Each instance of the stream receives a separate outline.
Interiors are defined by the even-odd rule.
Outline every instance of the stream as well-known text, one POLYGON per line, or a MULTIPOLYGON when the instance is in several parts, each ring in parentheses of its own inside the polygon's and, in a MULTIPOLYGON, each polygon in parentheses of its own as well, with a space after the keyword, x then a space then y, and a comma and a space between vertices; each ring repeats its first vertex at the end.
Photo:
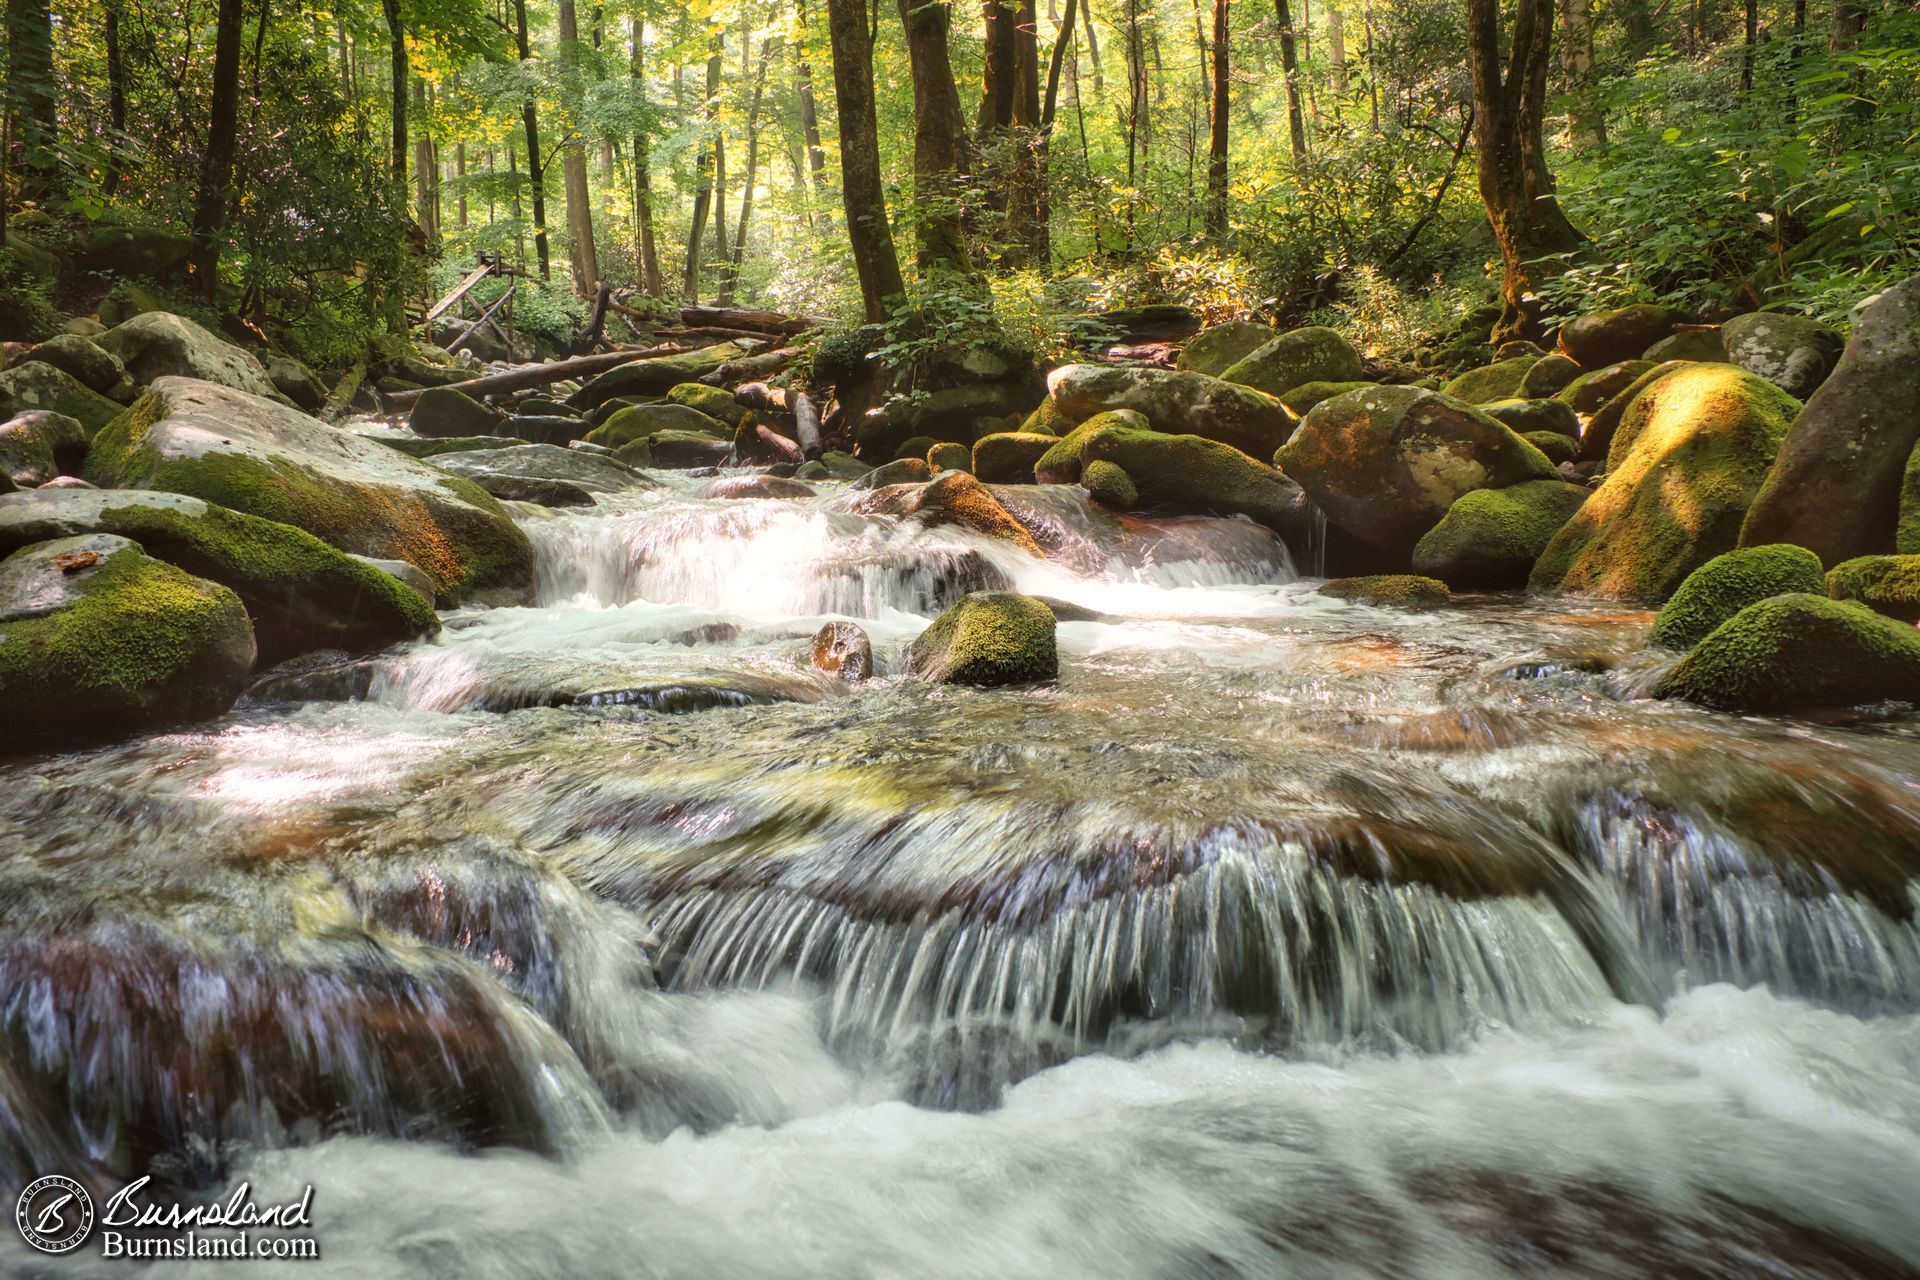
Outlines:
MULTIPOLYGON (((995 488, 1049 553, 1045 561, 966 531, 859 514, 840 485, 800 500, 715 501, 704 477, 661 472, 662 488, 564 512, 516 507, 539 556, 536 606, 448 613, 441 637, 365 660, 283 669, 221 721, 79 754, 0 759, 0 1173, 8 1190, 55 1170, 111 1185, 142 1173, 202 1200, 242 1179, 292 1195, 310 1183, 323 1257, 280 1267, 298 1277, 745 1276, 1920 1277, 1920 728, 1910 717, 1819 722, 1733 718, 1642 696, 1659 671, 1643 611, 1544 598, 1473 597, 1425 614, 1320 598, 1310 554, 1243 520, 1116 518, 1072 486, 995 488), (961 593, 1001 586, 1058 603, 1058 685, 977 691, 901 679, 904 647, 961 593), (870 632, 879 676, 850 686, 808 665, 812 634, 838 618, 870 632)), ((0 1271, 125 1275, 126 1262, 35 1256, 8 1230, 0 1271)), ((236 1275, 248 1268, 159 1262, 150 1273, 236 1275)))

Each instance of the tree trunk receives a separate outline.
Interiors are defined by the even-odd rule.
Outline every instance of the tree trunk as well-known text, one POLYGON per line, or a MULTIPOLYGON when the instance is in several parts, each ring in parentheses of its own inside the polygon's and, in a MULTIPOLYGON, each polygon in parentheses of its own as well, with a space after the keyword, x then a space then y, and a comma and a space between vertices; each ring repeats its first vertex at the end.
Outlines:
POLYGON ((1075 46, 1075 21, 1079 0, 1066 0, 1050 58, 1035 147, 1035 164, 1038 177, 1038 207, 1036 211, 1036 232, 1046 247, 1039 260, 1042 270, 1050 267, 1051 184, 1050 179, 1050 146, 1056 123, 1062 72, 1075 46))
MULTIPOLYGON (((528 174, 536 253, 540 277, 545 281, 551 278, 550 250, 546 226, 544 185, 545 165, 540 151, 537 110, 534 100, 530 97, 523 101, 522 114, 528 153, 528 174)), ((525 0, 514 0, 517 47, 520 59, 524 64, 532 59, 532 53, 525 0)))
MULTIPOLYGON (((580 139, 567 141, 561 156, 570 246, 570 262, 575 293, 582 298, 594 297, 600 277, 595 240, 585 147, 580 139)), ((562 62, 578 63, 579 28, 575 0, 558 0, 557 26, 562 62)))
POLYGON ((737 291, 743 262, 748 230, 754 203, 754 189, 758 178, 759 144, 758 126, 768 66, 779 41, 770 37, 764 42, 755 78, 746 124, 747 152, 737 229, 718 300, 721 306, 731 306, 737 291))
MULTIPOLYGON (((1126 66, 1128 82, 1128 98, 1125 116, 1127 160, 1127 186, 1137 192, 1142 167, 1143 131, 1147 123, 1148 87, 1141 23, 1140 0, 1125 0, 1126 36, 1126 66)), ((1134 221, 1133 202, 1129 201, 1128 217, 1129 229, 1134 221)))
MULTIPOLYGON (((661 298, 664 291, 654 230, 650 178, 650 144, 646 135, 636 133, 632 139, 634 171, 634 215, 640 261, 639 272, 643 290, 650 297, 661 298)), ((630 21, 631 48, 630 55, 630 75, 643 108, 646 104, 646 88, 644 76, 644 22, 636 15, 630 21)))
POLYGON ((1228 189, 1230 0, 1214 0, 1209 146, 1207 226, 1208 235, 1217 242, 1225 242, 1228 231, 1227 200, 1228 189))
POLYGON ((1753 73, 1758 34, 1758 0, 1745 0, 1744 13, 1745 22, 1741 69, 1741 88, 1743 95, 1751 94, 1753 86, 1753 73))
MULTIPOLYGON (((702 248, 715 193, 715 147, 709 145, 701 150, 696 161, 697 183, 687 244, 682 300, 690 305, 698 302, 702 248)), ((718 96, 723 67, 724 31, 716 29, 712 38, 706 73, 705 113, 710 124, 717 130, 718 96)))
POLYGON ((216 298, 221 237, 233 199, 233 174, 237 143, 239 87, 244 0, 220 0, 217 13, 209 118, 197 197, 191 228, 191 265, 195 290, 209 303, 216 298))
POLYGON ((1305 156, 1306 148, 1304 121, 1300 95, 1296 34, 1291 15, 1288 0, 1275 0, 1276 14, 1279 30, 1283 76, 1292 157, 1297 163, 1305 156))
POLYGON ((456 212, 457 226, 464 231, 468 226, 467 165, 467 156, 466 145, 464 141, 456 143, 456 173, 457 197, 456 212))
POLYGON ((126 72, 119 32, 121 0, 107 0, 104 18, 104 37, 109 105, 109 119, 113 134, 110 144, 103 180, 104 193, 110 198, 115 194, 122 176, 120 163, 126 128, 126 72))
POLYGON ((1871 0, 1836 0, 1832 21, 1831 48, 1837 51, 1849 50, 1857 47, 1859 37, 1871 12, 1871 0))
POLYGON ((923 271, 944 270, 971 276, 966 246, 962 182, 970 167, 965 123, 952 70, 948 46, 951 11, 948 0, 898 0, 906 35, 915 105, 915 202, 918 219, 918 262, 923 271))
POLYGON ((830 44, 839 127, 843 195, 850 245, 861 287, 865 316, 870 323, 885 320, 890 303, 904 294, 904 283, 891 234, 880 172, 872 65, 872 48, 866 0, 827 0, 830 44))
MULTIPOLYGON (((1599 148, 1606 146, 1605 115, 1593 104, 1595 54, 1592 0, 1561 0, 1561 18, 1564 34, 1561 62, 1566 83, 1574 99, 1569 115, 1569 130, 1576 144, 1599 148)), ((1756 0, 1747 0, 1750 13, 1756 0)))
POLYGON ((1016 43, 1017 11, 1013 0, 983 0, 982 9, 985 32, 983 54, 982 94, 976 117, 975 138, 983 148, 1012 124, 1018 77, 1016 43))
POLYGON ((414 76, 412 88, 413 109, 423 126, 415 133, 412 146, 415 193, 416 220, 424 233, 429 246, 437 246, 440 236, 437 189, 432 139, 425 126, 428 113, 427 88, 424 79, 414 76))
POLYGON ((1336 98, 1334 112, 1337 121, 1340 116, 1340 106, 1349 90, 1348 63, 1344 29, 1344 20, 1338 8, 1330 6, 1327 11, 1328 45, 1329 52, 1330 82, 1336 98))
POLYGON ((409 70, 404 28, 399 7, 399 0, 383 0, 383 10, 390 38, 391 102, 390 150, 392 180, 397 206, 403 207, 407 181, 407 168, 411 160, 408 147, 408 92, 409 70))
POLYGON ((1583 239, 1561 211, 1546 162, 1542 137, 1554 15, 1553 0, 1518 0, 1507 68, 1502 70, 1500 0, 1468 0, 1468 33, 1473 76, 1476 146, 1481 194, 1502 253, 1504 310, 1493 336, 1496 340, 1539 336, 1541 308, 1536 283, 1561 269, 1558 264, 1539 260, 1575 250, 1583 239))
POLYGON ((824 176, 825 162, 811 68, 805 49, 806 10, 804 0, 797 5, 799 21, 794 48, 797 56, 795 71, 799 106, 811 183, 816 188, 824 176))
POLYGON ((12 167, 19 176, 19 195, 24 199, 43 201, 58 193, 63 185, 61 171, 53 151, 60 139, 58 116, 58 86, 53 63, 53 34, 51 10, 47 0, 8 0, 9 63, 5 85, 8 115, 12 116, 12 167))

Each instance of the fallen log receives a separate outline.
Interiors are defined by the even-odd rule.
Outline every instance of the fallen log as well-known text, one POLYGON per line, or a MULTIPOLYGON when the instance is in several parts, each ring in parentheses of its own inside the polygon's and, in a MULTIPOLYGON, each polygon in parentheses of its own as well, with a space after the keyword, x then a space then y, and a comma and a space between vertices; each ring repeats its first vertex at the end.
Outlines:
POLYGON ((791 415, 786 393, 783 389, 772 387, 763 382, 748 382, 737 387, 733 393, 735 402, 743 407, 759 411, 766 414, 784 417, 791 415))
POLYGON ((759 379, 778 372, 804 352, 800 347, 785 347, 744 357, 726 363, 698 380, 707 385, 723 385, 747 379, 759 379))
POLYGON ((319 417, 326 422, 335 422, 342 416, 358 392, 365 377, 367 363, 364 356, 352 365, 336 384, 320 411, 319 417))
POLYGON ((799 463, 806 460, 803 449, 794 441, 778 433, 764 424, 755 424, 755 434, 767 449, 786 462, 799 463))
POLYGON ((790 397, 795 423, 795 437, 805 458, 809 460, 817 459, 823 451, 823 443, 819 415, 810 397, 803 392, 798 392, 790 397))
POLYGON ((723 307, 689 306, 681 308, 679 313, 682 324, 692 327, 724 327, 753 331, 762 336, 769 334, 794 335, 816 328, 821 322, 814 317, 791 316, 771 311, 723 307))
POLYGON ((764 331, 716 326, 679 326, 675 327, 654 327, 651 332, 656 340, 673 340, 692 341, 704 344, 745 339, 760 342, 769 341, 773 336, 764 331))
MULTIPOLYGON (((634 361, 684 354, 693 348, 670 344, 597 354, 527 366, 458 383, 460 390, 476 399, 546 385, 573 377, 592 376, 634 361)), ((385 398, 389 405, 395 407, 410 405, 421 393, 416 390, 388 394, 385 398)))

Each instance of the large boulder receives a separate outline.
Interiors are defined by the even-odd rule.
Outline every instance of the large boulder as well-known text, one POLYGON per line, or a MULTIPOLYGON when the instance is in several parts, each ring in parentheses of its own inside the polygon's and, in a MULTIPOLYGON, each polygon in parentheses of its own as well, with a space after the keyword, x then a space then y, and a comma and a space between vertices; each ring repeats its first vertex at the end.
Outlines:
POLYGON ((1290 331, 1273 338, 1220 373, 1222 380, 1248 386, 1274 397, 1306 383, 1325 381, 1354 381, 1364 376, 1363 358, 1339 332, 1323 326, 1309 326, 1290 331))
MULTIPOLYGON (((1920 555, 1863 556, 1838 565, 1825 575, 1824 588, 1829 598, 1858 601, 1884 615, 1909 624, 1920 622, 1920 555)), ((1818 590, 1812 587, 1796 587, 1795 590, 1818 590)))
POLYGON ((1045 554, 1031 533, 1012 516, 985 485, 966 471, 947 471, 926 484, 903 483, 878 488, 855 499, 851 508, 861 513, 907 517, 929 525, 953 524, 1010 544, 1038 557, 1045 554))
POLYGON ((1553 396, 1582 416, 1593 413, 1644 374, 1654 367, 1650 361, 1635 359, 1616 363, 1579 375, 1553 396))
POLYGON ((1347 392, 1378 384, 1364 380, 1346 380, 1342 381, 1315 381, 1299 385, 1277 397, 1294 413, 1302 416, 1321 402, 1347 392))
POLYGON ((1530 584, 1535 588, 1653 603, 1664 602, 1691 572, 1739 542, 1741 524, 1793 420, 1798 403, 1771 384, 1731 365, 1686 365, 1643 390, 1627 410, 1616 433, 1606 481, 1550 543, 1537 564, 1530 584))
MULTIPOLYGON (((1099 461, 1120 467, 1132 484, 1138 505, 1129 509, 1169 514, 1243 515, 1284 535, 1302 536, 1310 523, 1310 511, 1299 486, 1278 471, 1232 447, 1194 435, 1173 435, 1117 424, 1093 429, 1079 443, 1083 469, 1099 461)), ((1111 481, 1099 488, 1115 500, 1106 505, 1121 505, 1111 481)))
POLYGON ((1411 564, 1416 573, 1443 581, 1453 590, 1506 590, 1524 587, 1536 560, 1553 537, 1589 497, 1589 489, 1559 480, 1534 480, 1496 489, 1475 490, 1461 496, 1415 546, 1411 564))
POLYGON ((589 443, 615 448, 650 438, 663 431, 703 434, 712 438, 731 441, 731 429, 705 413, 682 404, 663 402, 629 406, 621 409, 583 437, 589 443))
POLYGON ((130 397, 131 384, 126 371, 120 360, 89 339, 74 334, 61 334, 37 345, 27 352, 25 359, 41 361, 64 371, 89 389, 111 398, 121 394, 130 397))
POLYGON ((415 401, 408 418, 408 427, 418 436, 429 438, 456 438, 499 434, 504 419, 502 415, 452 385, 424 389, 415 401))
POLYGON ((324 406, 329 394, 326 384, 303 362, 291 356, 271 351, 260 354, 259 358, 266 373, 277 390, 292 403, 304 411, 317 414, 324 406))
POLYGON ((1726 347, 1719 328, 1694 328, 1680 330, 1655 343, 1644 351, 1643 358, 1654 363, 1676 360, 1712 363, 1728 363, 1726 347))
POLYGON ((1827 710, 1889 700, 1920 701, 1920 631, 1860 604, 1806 592, 1776 596, 1749 606, 1707 635, 1654 689, 1655 697, 1679 699, 1726 711, 1758 713, 1827 710))
POLYGON ((495 487, 496 482, 508 480, 548 481, 570 485, 588 494, 640 491, 657 487, 657 483, 615 458, 549 444, 526 444, 502 448, 451 452, 437 456, 432 464, 453 474, 471 479, 496 496, 508 496, 495 487))
POLYGON ((1774 596, 1791 593, 1820 593, 1827 587, 1818 558, 1805 549, 1777 543, 1770 546, 1739 548, 1711 559, 1688 575, 1660 610, 1650 634, 1651 644, 1686 651, 1746 607, 1774 596))
POLYGON ((1154 429, 1169 433, 1190 433, 1231 445, 1255 457, 1267 458, 1292 435, 1297 420, 1280 400, 1251 388, 1200 374, 1153 368, 1076 364, 1057 369, 1048 379, 1051 398, 1067 419, 1078 424, 1097 414, 1115 410, 1138 411, 1154 429))
POLYGON ((1728 361, 1771 382, 1802 401, 1809 397, 1831 373, 1843 349, 1843 339, 1837 331, 1808 317, 1756 311, 1727 321, 1719 332, 1728 361))
POLYGON ((1750 545, 1785 541, 1813 549, 1826 565, 1894 550, 1903 473, 1920 437, 1920 395, 1915 394, 1916 370, 1920 370, 1920 275, 1882 292, 1863 311, 1834 371, 1806 403, 1747 518, 1741 541, 1750 545))
POLYGON ((1580 316, 1559 329, 1560 348, 1584 368, 1593 370, 1622 361, 1638 359, 1655 343, 1668 336, 1686 319, 1684 314, 1673 309, 1652 304, 1634 304, 1622 308, 1580 316))
POLYGON ((1498 361, 1492 364, 1463 372, 1445 384, 1441 393, 1464 403, 1479 406, 1518 397, 1527 375, 1540 358, 1532 356, 1521 356, 1498 361))
POLYGON ((61 474, 77 472, 84 460, 88 445, 84 429, 76 419, 44 410, 32 410, 0 423, 0 473, 8 476, 20 488, 31 488, 47 483, 61 474))
POLYGON ((992 686, 1053 680, 1058 674, 1055 615, 1043 601, 1010 592, 974 592, 947 608, 910 646, 907 656, 908 673, 917 680, 939 683, 992 686))
POLYGON ((124 276, 163 278, 186 265, 191 249, 190 237, 178 231, 151 225, 107 225, 93 230, 81 255, 81 261, 88 269, 113 278, 124 276))
POLYGON ((162 377, 195 378, 268 399, 281 398, 264 368, 252 354, 217 337, 193 321, 169 312, 153 311, 137 315, 115 326, 97 340, 101 347, 119 359, 135 382, 146 385, 162 377))
POLYGON ((1228 369, 1275 338, 1277 332, 1270 326, 1249 321, 1229 321, 1206 329, 1186 342, 1175 364, 1179 369, 1220 378, 1228 369))
POLYGON ((532 585, 532 545, 496 501, 477 486, 367 438, 328 426, 290 407, 205 381, 172 377, 159 379, 135 405, 96 437, 86 465, 85 478, 104 488, 141 488, 188 494, 234 510, 302 528, 345 552, 410 562, 434 579, 440 604, 454 605, 474 598, 517 599, 532 585))
POLYGON ((1055 436, 1022 431, 993 433, 977 439, 972 450, 972 470, 983 481, 989 483, 1033 483, 1035 463, 1058 441, 1055 436))
POLYGON ((1558 479, 1557 473, 1546 457, 1506 426, 1478 411, 1431 391, 1408 387, 1378 387, 1348 393, 1320 404, 1306 416, 1293 440, 1275 456, 1280 470, 1300 485, 1330 520, 1363 541, 1384 551, 1406 555, 1462 495, 1477 489, 1502 487, 1533 479, 1558 479))
POLYGON ((1552 353, 1538 359, 1529 368, 1522 380, 1517 395, 1527 399, 1545 399, 1556 395, 1583 373, 1581 366, 1569 357, 1558 353, 1552 353))
POLYGON ((174 726, 220 714, 233 704, 255 662, 255 644, 247 613, 234 592, 143 554, 131 541, 102 533, 37 543, 0 561, 0 708, 0 750, 52 748, 174 726))
MULTIPOLYGON (((911 396, 897 396, 886 402, 879 411, 859 417, 854 434, 860 456, 871 459, 889 459, 897 456, 905 442, 917 438, 932 442, 971 442, 981 435, 1002 429, 1007 419, 1031 402, 1032 384, 1025 377, 1016 382, 979 381, 927 390, 911 396), (985 431, 980 430, 983 419, 993 424, 985 431)), ((918 454, 924 456, 926 445, 918 447, 918 454)))
POLYGON ((141 490, 59 489, 16 494, 0 500, 0 556, 41 541, 100 533, 126 538, 138 544, 147 555, 233 590, 251 617, 261 662, 267 666, 311 649, 334 649, 361 653, 438 631, 439 624, 429 601, 394 578, 291 526, 233 511, 185 495, 141 490))
POLYGON ((0 371, 0 417, 10 417, 30 411, 47 411, 79 421, 89 435, 101 429, 123 410, 124 406, 92 390, 65 371, 38 360, 29 360, 0 371))
POLYGON ((749 354, 751 346, 740 342, 727 342, 667 357, 642 359, 618 366, 591 379, 566 400, 571 407, 589 410, 615 397, 665 395, 682 382, 696 381, 728 361, 749 354))
POLYGON ((1579 434, 1578 457, 1584 461, 1606 463, 1610 457, 1615 436, 1628 409, 1649 386, 1677 370, 1688 367, 1691 362, 1672 360, 1650 367, 1588 416, 1579 434))
POLYGON ((1556 433, 1573 442, 1580 437, 1579 417, 1566 404, 1550 399, 1506 399, 1477 406, 1486 414, 1524 436, 1538 432, 1556 433))

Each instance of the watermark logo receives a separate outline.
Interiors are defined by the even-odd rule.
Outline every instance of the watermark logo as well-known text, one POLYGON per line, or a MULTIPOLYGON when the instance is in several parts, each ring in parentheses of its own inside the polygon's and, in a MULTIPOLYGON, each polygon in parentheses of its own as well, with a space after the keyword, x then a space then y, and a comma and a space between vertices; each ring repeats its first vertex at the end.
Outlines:
POLYGON ((88 1192, 78 1181, 63 1175, 48 1175, 33 1181, 22 1192, 16 1204, 16 1223, 27 1243, 35 1249, 48 1254, 65 1254, 80 1246, 89 1236, 95 1223, 94 1207, 88 1192))

